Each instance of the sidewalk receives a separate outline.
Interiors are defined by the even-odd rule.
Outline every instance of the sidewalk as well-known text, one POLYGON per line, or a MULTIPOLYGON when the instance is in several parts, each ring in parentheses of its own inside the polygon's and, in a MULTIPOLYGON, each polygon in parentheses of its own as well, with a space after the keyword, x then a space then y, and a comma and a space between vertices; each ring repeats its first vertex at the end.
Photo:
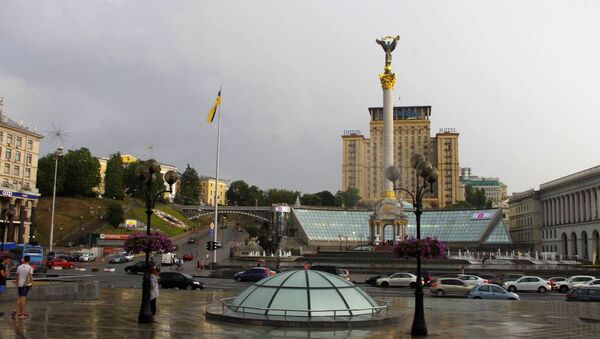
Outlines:
MULTIPOLYGON (((334 337, 371 338, 408 338, 413 314, 413 298, 390 298, 392 310, 405 318, 401 324, 380 327, 342 330, 305 330, 264 327, 243 326, 204 321, 204 312, 207 306, 234 294, 221 292, 161 290, 158 303, 157 323, 140 325, 136 323, 140 302, 141 289, 102 289, 99 301, 79 302, 31 302, 26 306, 32 317, 27 320, 15 320, 6 315, 0 319, 0 338, 196 338, 200 337, 221 338, 281 338, 330 338, 334 337)), ((554 301, 511 302, 501 301, 433 298, 425 301, 425 313, 430 336, 438 338, 560 338, 597 337, 600 330, 600 303, 573 303, 554 301)), ((13 304, 8 302, 0 302, 0 310, 9 313, 13 304)))

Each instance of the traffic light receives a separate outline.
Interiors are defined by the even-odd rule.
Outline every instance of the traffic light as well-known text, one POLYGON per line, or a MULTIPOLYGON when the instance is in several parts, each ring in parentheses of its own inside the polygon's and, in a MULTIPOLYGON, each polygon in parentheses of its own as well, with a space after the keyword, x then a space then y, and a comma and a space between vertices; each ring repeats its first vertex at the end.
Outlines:
POLYGON ((212 241, 207 241, 206 244, 206 249, 209 251, 213 251, 214 249, 214 242, 212 241))
POLYGON ((213 242, 214 246, 213 244, 213 249, 215 250, 221 248, 222 246, 221 242, 213 242))

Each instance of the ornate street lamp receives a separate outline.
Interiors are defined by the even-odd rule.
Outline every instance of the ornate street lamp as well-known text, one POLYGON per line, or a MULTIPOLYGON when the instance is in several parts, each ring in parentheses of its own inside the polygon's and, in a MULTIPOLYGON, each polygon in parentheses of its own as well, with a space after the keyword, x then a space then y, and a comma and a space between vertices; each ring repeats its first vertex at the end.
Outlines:
MULTIPOLYGON (((438 170, 434 168, 430 162, 426 161, 422 154, 416 153, 411 158, 411 164, 416 171, 416 188, 414 193, 404 188, 396 186, 396 182, 400 179, 401 175, 400 169, 395 166, 390 166, 385 170, 385 177, 393 183, 394 192, 399 191, 405 192, 411 197, 416 218, 416 238, 420 241, 420 219, 423 212, 422 200, 425 194, 429 193, 433 193, 433 183, 438 179, 438 170)), ((417 282, 415 292, 415 310, 413 322, 411 330, 411 335, 427 335, 427 328, 424 314, 423 295, 423 281, 421 277, 421 257, 417 254, 417 282)))
POLYGON ((154 322, 154 318, 151 311, 150 298, 150 255, 152 240, 150 237, 151 222, 151 218, 156 199, 164 193, 172 193, 172 186, 179 178, 176 172, 171 170, 164 174, 164 179, 169 186, 169 190, 165 189, 159 190, 156 194, 152 195, 152 182, 155 175, 160 177, 160 166, 158 162, 153 159, 149 159, 144 165, 140 166, 136 169, 136 177, 142 182, 143 190, 146 195, 146 204, 147 226, 148 244, 145 250, 145 269, 142 286, 142 301, 138 317, 138 323, 147 323, 154 322))

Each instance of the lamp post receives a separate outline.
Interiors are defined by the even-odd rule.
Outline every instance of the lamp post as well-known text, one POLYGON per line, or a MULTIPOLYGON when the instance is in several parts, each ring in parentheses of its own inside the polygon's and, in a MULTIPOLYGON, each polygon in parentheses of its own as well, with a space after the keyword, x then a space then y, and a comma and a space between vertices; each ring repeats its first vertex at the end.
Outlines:
MULTIPOLYGON (((416 218, 416 238, 420 241, 420 221, 423 211, 422 200, 425 194, 429 193, 433 193, 433 183, 437 180, 438 172, 430 162, 426 161, 422 154, 416 153, 411 158, 411 164, 415 170, 416 176, 416 185, 415 192, 411 192, 404 188, 396 186, 396 182, 401 176, 400 169, 395 166, 390 166, 385 170, 385 177, 393 183, 394 192, 399 191, 405 192, 411 197, 416 218)), ((415 292, 415 311, 411 331, 411 335, 427 335, 427 329, 424 315, 423 294, 423 290, 421 274, 421 257, 417 254, 417 282, 415 292)))
POLYGON ((146 202, 147 228, 146 233, 148 237, 148 243, 145 252, 145 269, 142 286, 143 285, 141 306, 138 317, 138 323, 147 323, 154 322, 154 318, 151 311, 150 300, 150 254, 152 243, 152 239, 150 238, 151 218, 156 199, 165 193, 171 193, 173 184, 178 181, 178 176, 176 172, 171 170, 164 174, 164 179, 169 186, 169 190, 165 189, 160 190, 154 195, 152 191, 152 182, 155 175, 160 177, 160 165, 156 160, 150 159, 144 165, 140 166, 136 169, 136 176, 142 183, 146 197, 146 202))
POLYGON ((52 252, 53 250, 53 238, 54 228, 55 212, 56 190, 57 176, 58 164, 58 160, 63 154, 63 150, 64 150, 62 146, 58 146, 56 151, 55 154, 55 169, 54 173, 53 194, 52 202, 51 217, 50 238, 49 251, 52 252))

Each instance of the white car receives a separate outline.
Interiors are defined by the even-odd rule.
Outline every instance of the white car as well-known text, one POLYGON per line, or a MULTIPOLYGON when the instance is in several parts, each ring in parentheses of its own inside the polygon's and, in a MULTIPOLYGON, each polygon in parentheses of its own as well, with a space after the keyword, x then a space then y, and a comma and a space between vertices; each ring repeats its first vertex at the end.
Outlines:
POLYGON ((591 280, 587 282, 580 286, 588 285, 595 286, 596 286, 600 285, 600 279, 593 279, 595 280, 591 280))
POLYGON ((557 288, 560 292, 565 293, 577 285, 581 285, 586 283, 592 280, 596 280, 594 276, 586 276, 580 275, 582 276, 574 276, 570 277, 565 281, 564 281, 557 283, 558 287, 557 288))
POLYGON ((79 257, 79 261, 82 262, 91 262, 96 260, 96 257, 91 253, 84 253, 79 257))
POLYGON ((459 275, 457 278, 470 285, 474 285, 485 284, 489 283, 489 281, 480 277, 472 275, 459 275))
POLYGON ((128 261, 133 261, 134 257, 134 255, 128 252, 122 252, 122 254, 126 259, 128 261))
POLYGON ((510 292, 514 293, 518 291, 536 291, 539 293, 544 293, 547 291, 551 291, 552 288, 550 282, 542 278, 533 276, 525 276, 513 281, 509 281, 504 283, 504 287, 510 292))
POLYGON ((404 286, 408 287, 415 288, 417 279, 416 275, 409 273, 396 273, 387 277, 383 277, 376 280, 376 285, 381 287, 400 286, 404 286))

